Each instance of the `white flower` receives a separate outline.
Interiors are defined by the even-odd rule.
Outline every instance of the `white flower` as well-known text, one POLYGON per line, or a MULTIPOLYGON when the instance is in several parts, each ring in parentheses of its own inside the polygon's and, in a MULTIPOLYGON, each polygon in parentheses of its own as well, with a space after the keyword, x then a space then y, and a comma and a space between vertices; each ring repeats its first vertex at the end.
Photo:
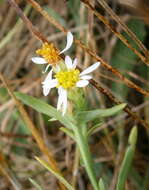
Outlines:
POLYGON ((84 87, 88 85, 89 84, 89 80, 93 77, 91 75, 87 75, 92 72, 99 67, 100 63, 101 62, 97 62, 86 69, 80 73, 80 72, 77 68, 76 70, 77 60, 76 58, 73 62, 72 59, 68 56, 66 56, 65 59, 66 70, 62 71, 58 71, 55 75, 55 77, 53 80, 52 75, 53 70, 51 70, 43 82, 42 81, 43 93, 46 97, 47 96, 52 88, 57 87, 58 89, 58 97, 57 110, 62 110, 63 116, 66 112, 67 108, 67 95, 69 90, 76 87, 84 87))
POLYGON ((73 42, 73 36, 71 32, 68 32, 67 35, 67 42, 65 48, 60 52, 56 49, 52 43, 44 43, 41 49, 36 50, 36 53, 42 56, 43 57, 34 57, 31 59, 34 63, 39 64, 48 64, 44 72, 46 72, 47 71, 49 67, 53 65, 54 66, 59 62, 61 58, 60 55, 68 50, 71 46, 73 42))

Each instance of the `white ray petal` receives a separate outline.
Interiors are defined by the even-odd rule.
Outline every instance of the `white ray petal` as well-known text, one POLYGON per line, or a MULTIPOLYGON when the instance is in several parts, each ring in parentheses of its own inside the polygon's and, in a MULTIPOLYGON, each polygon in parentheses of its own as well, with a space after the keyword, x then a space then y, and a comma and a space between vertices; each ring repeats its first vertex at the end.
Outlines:
POLYGON ((84 87, 88 85, 89 83, 89 81, 87 80, 81 80, 77 82, 76 85, 78 87, 84 87))
POLYGON ((47 82, 50 82, 52 79, 52 75, 53 69, 51 69, 44 81, 41 83, 43 84, 47 82))
POLYGON ((68 32, 67 35, 67 40, 66 47, 59 53, 61 54, 68 50, 71 46, 73 42, 73 36, 71 32, 68 32))
POLYGON ((78 59, 76 57, 73 62, 72 68, 75 69, 77 65, 78 61, 78 59))
POLYGON ((84 75, 80 77, 80 78, 84 80, 88 80, 92 79, 92 76, 90 75, 84 75))
POLYGON ((44 58, 40 57, 33 57, 31 60, 36 64, 46 64, 47 62, 44 58))
POLYGON ((67 92, 64 88, 63 90, 63 94, 62 92, 63 96, 63 103, 62 114, 64 115, 66 113, 67 109, 67 92))
POLYGON ((65 58, 65 62, 67 69, 72 69, 72 58, 71 60, 70 56, 66 56, 65 58))
POLYGON ((43 88, 53 88, 57 86, 58 84, 58 83, 57 79, 51 79, 53 80, 43 82, 43 88))
POLYGON ((47 96, 49 93, 51 89, 52 88, 49 88, 43 87, 43 92, 44 96, 47 96))
POLYGON ((42 73, 46 73, 48 69, 51 65, 52 64, 48 64, 45 69, 46 70, 42 71, 42 73))
POLYGON ((58 91, 59 96, 58 97, 57 110, 60 110, 63 102, 63 98, 62 93, 61 91, 62 87, 60 87, 59 86, 58 91))
POLYGON ((82 72, 81 71, 80 76, 85 75, 92 72, 98 68, 100 64, 100 62, 97 62, 95 63, 86 69, 82 72))

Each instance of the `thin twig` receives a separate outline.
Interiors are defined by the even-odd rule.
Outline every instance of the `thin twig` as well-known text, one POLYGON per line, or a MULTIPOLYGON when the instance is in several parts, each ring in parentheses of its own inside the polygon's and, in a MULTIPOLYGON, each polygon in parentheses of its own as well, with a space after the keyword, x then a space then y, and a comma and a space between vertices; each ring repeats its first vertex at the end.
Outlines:
POLYGON ((44 10, 43 9, 36 1, 32 0, 27 0, 28 2, 32 4, 32 6, 46 18, 49 22, 53 24, 56 28, 65 33, 67 33, 67 29, 66 29, 61 25, 52 17, 44 10))
POLYGON ((111 16, 117 23, 118 21, 118 24, 120 24, 124 31, 135 41, 138 46, 142 51, 147 58, 149 56, 149 52, 148 50, 144 45, 137 37, 128 27, 121 19, 110 7, 105 0, 97 0, 100 4, 111 16))
POLYGON ((149 97, 149 92, 141 88, 137 85, 128 79, 123 75, 116 69, 114 68, 105 61, 99 56, 90 49, 83 44, 80 40, 75 40, 75 42, 87 52, 94 58, 98 61, 100 61, 103 67, 104 67, 108 70, 110 71, 118 77, 129 87, 134 89, 144 95, 149 97))
POLYGON ((30 21, 25 15, 21 9, 19 7, 15 1, 16 0, 7 0, 10 4, 13 8, 14 7, 17 13, 26 25, 29 30, 33 35, 34 36, 39 40, 43 42, 48 42, 46 38, 34 27, 30 21))
POLYGON ((149 66, 149 62, 148 58, 144 57, 140 52, 133 47, 132 46, 128 41, 122 34, 117 31, 116 30, 109 22, 105 17, 98 12, 96 10, 89 2, 89 0, 80 0, 90 9, 90 11, 91 9, 94 14, 95 15, 96 15, 98 19, 104 23, 119 39, 130 49, 139 57, 142 61, 143 62, 147 65, 149 66))
POLYGON ((12 138, 24 138, 27 139, 25 138, 30 138, 32 137, 28 135, 18 134, 11 133, 5 132, 0 131, 0 135, 1 137, 12 138))

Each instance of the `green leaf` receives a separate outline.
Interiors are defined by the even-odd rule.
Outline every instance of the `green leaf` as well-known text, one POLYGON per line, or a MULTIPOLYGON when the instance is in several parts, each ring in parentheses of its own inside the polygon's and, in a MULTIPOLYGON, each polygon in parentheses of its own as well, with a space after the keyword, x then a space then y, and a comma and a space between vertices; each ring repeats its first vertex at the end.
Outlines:
MULTIPOLYGON (((111 61, 112 62, 112 66, 117 69, 123 71, 127 71, 124 73, 128 73, 126 72, 130 71, 134 72, 133 71, 136 67, 136 65, 134 64, 138 58, 138 56, 124 44, 120 41, 122 40, 118 40, 114 49, 111 61)), ((128 26, 136 35, 141 41, 144 41, 146 34, 145 24, 141 21, 137 19, 130 19, 127 24, 128 26)), ((117 83, 113 82, 111 87, 113 92, 119 96, 120 96, 125 100, 128 94, 129 90, 129 89, 125 84, 116 82, 117 83)), ((131 44, 131 45, 139 51, 139 49, 134 41, 124 32, 123 33, 122 33, 124 36, 131 44)), ((128 78, 130 77, 128 76, 127 76, 128 78)), ((141 74, 143 74, 142 72, 141 74)), ((125 75, 126 77, 126 74, 125 75)))
POLYGON ((73 123, 75 122, 72 117, 71 117, 66 114, 65 115, 64 117, 61 112, 57 111, 57 109, 48 104, 43 101, 33 97, 19 92, 15 92, 16 97, 20 100, 25 104, 31 107, 37 111, 41 113, 45 114, 53 118, 56 118, 58 120, 67 127, 70 128, 72 128, 73 123))
POLYGON ((105 188, 102 178, 99 180, 99 190, 105 190, 105 188))
POLYGON ((102 122, 99 123, 90 128, 87 132, 87 137, 91 136, 97 128, 98 128, 104 123, 102 122))
POLYGON ((38 162, 42 165, 54 175, 61 183, 65 185, 65 187, 69 190, 76 190, 62 177, 64 176, 62 176, 51 168, 49 164, 43 160, 42 160, 37 157, 35 157, 38 162))
POLYGON ((130 133, 128 141, 130 144, 130 145, 134 145, 135 146, 136 145, 137 137, 137 127, 136 126, 131 129, 131 133, 130 133))
POLYGON ((6 88, 2 87, 0 89, 0 103, 4 102, 5 100, 6 102, 9 96, 6 88))
POLYGON ((52 118, 47 121, 53 122, 58 120, 54 118, 53 118, 52 118))
POLYGON ((78 0, 73 1, 75 0, 68 0, 67 6, 68 4, 68 9, 72 16, 72 20, 76 22, 75 24, 78 26, 79 24, 80 26, 80 18, 79 11, 78 11, 80 8, 80 1, 78 0))
POLYGON ((45 11, 48 11, 46 12, 50 15, 56 20, 60 23, 62 24, 60 25, 64 25, 62 26, 66 27, 66 23, 65 19, 62 18, 60 14, 59 14, 55 11, 49 7, 47 6, 44 7, 45 11))
POLYGON ((60 130, 67 134, 69 136, 74 140, 75 140, 75 138, 72 130, 62 127, 61 126, 60 130))
POLYGON ((129 137, 129 142, 131 138, 134 140, 133 143, 129 145, 127 149, 122 163, 119 174, 118 178, 117 187, 116 185, 116 190, 124 190, 125 182, 126 180, 131 167, 132 160, 134 155, 136 142, 137 134, 136 136, 137 132, 137 128, 136 127, 132 129, 129 137), (132 135, 134 135, 133 139, 132 136, 132 135), (135 141, 134 139, 135 137, 135 141))
POLYGON ((121 110, 127 105, 125 104, 120 104, 111 108, 105 109, 99 109, 95 110, 87 111, 78 112, 76 116, 77 120, 78 120, 83 123, 83 122, 85 123, 95 119, 99 117, 102 118, 102 117, 106 117, 111 116, 117 113, 121 110))

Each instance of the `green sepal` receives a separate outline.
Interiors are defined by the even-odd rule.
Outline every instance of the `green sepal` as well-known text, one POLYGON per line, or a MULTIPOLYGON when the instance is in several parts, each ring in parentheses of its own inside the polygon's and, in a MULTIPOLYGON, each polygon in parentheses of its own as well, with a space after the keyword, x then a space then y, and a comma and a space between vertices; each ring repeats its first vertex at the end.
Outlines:
POLYGON ((84 92, 83 90, 78 88, 73 88, 75 89, 70 90, 68 94, 69 101, 70 100, 71 100, 73 104, 73 110, 76 114, 78 111, 83 111, 87 109, 87 103, 84 92))

